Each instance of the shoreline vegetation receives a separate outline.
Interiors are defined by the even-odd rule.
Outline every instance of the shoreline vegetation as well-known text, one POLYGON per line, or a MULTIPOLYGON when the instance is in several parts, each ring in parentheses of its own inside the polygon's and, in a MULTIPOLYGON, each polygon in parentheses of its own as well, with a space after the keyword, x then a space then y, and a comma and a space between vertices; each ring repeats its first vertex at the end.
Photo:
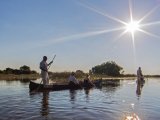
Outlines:
MULTIPOLYGON (((89 74, 91 79, 92 80, 96 80, 100 79, 107 80, 128 80, 126 79, 130 80, 133 79, 133 80, 137 79, 135 74, 124 74, 124 72, 123 67, 119 66, 118 64, 113 61, 110 61, 97 65, 91 68, 88 73, 85 73, 81 70, 77 70, 75 71, 76 77, 80 81, 84 79, 87 74, 89 74)), ((25 65, 24 65, 19 68, 20 69, 7 68, 4 70, 0 70, 0 80, 27 80, 25 81, 41 79, 41 74, 34 70, 31 70, 29 66, 25 65)), ((72 72, 53 72, 55 73, 48 71, 49 75, 50 81, 57 82, 66 82, 71 73, 72 72)), ((143 76, 147 79, 152 77, 157 78, 159 78, 160 76, 160 75, 145 75, 143 76)))
MULTIPOLYGON (((30 80, 34 80, 41 79, 41 75, 39 73, 31 74, 18 74, 20 75, 12 74, 5 74, 1 73, 0 76, 0 80, 28 80, 28 81, 30 80)), ((91 80, 103 79, 108 80, 132 80, 136 79, 136 75, 125 75, 115 76, 117 77, 113 76, 102 75, 98 74, 99 75, 95 74, 92 74, 91 76, 90 74, 91 80)), ((70 72, 65 72, 51 73, 50 71, 49 76, 51 81, 58 82, 65 82, 68 78, 70 74, 70 72)), ((77 74, 76 78, 79 80, 82 80, 86 77, 84 76, 88 73, 83 73, 83 75, 81 74, 77 74)), ((144 76, 146 79, 149 78, 160 78, 160 75, 144 75, 144 76)))
POLYGON ((36 80, 40 78, 40 75, 38 74, 22 74, 18 75, 14 74, 0 74, 0 80, 36 80))

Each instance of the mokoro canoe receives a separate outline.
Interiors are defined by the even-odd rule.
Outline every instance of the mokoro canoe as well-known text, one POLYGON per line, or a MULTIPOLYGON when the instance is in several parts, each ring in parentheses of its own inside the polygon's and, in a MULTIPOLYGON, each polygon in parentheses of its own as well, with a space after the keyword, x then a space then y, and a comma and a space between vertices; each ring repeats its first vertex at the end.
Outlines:
POLYGON ((58 84, 54 83, 56 84, 45 85, 45 86, 42 84, 37 83, 32 81, 30 81, 29 87, 30 91, 37 91, 50 90, 54 91, 63 90, 71 89, 72 90, 81 89, 86 88, 84 89, 95 87, 93 86, 97 86, 97 82, 94 84, 83 85, 85 84, 81 83, 81 85, 77 85, 67 84, 58 84))

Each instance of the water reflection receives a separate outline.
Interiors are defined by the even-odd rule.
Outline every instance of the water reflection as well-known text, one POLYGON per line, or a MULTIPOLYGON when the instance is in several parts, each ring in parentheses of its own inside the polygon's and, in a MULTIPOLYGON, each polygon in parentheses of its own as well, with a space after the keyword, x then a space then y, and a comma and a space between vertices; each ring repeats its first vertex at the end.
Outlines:
POLYGON ((93 89, 84 89, 84 90, 86 97, 86 101, 89 102, 89 97, 90 91, 93 89))
POLYGON ((47 116, 49 113, 49 101, 48 103, 49 95, 49 91, 44 91, 43 94, 42 100, 41 113, 42 116, 47 116))
POLYGON ((114 86, 114 87, 109 85, 107 86, 103 86, 102 89, 103 92, 112 94, 115 93, 119 88, 120 90, 120 86, 114 86))
POLYGON ((136 91, 137 97, 140 97, 142 92, 142 88, 143 88, 145 82, 141 83, 137 83, 137 87, 136 91))
POLYGON ((4 81, 7 85, 11 85, 15 83, 16 84, 22 83, 20 84, 24 85, 28 85, 28 83, 29 83, 31 79, 18 79, 20 80, 16 79, 11 80, 13 79, 9 80, 1 80, 4 81))
POLYGON ((71 91, 67 90, 61 91, 53 91, 48 93, 46 92, 37 92, 31 95, 28 95, 29 87, 28 89, 29 84, 23 84, 19 81, 0 81, 1 88, 0 89, 0 105, 1 115, 0 120, 9 120, 13 119, 20 120, 62 120, 121 120, 121 118, 131 119, 134 113, 138 116, 143 120, 159 120, 160 118, 159 112, 160 108, 159 106, 160 92, 158 92, 160 89, 160 79, 152 79, 145 82, 145 86, 137 86, 134 80, 127 80, 121 83, 121 85, 117 87, 107 86, 103 86, 101 90, 95 88, 88 90, 79 90, 71 91), (143 99, 140 101, 138 101, 136 96, 137 94, 142 96, 143 93, 143 99), (85 102, 89 99, 88 103, 85 102), (133 84, 127 84, 129 83, 135 83, 133 84), (71 104, 74 102, 76 104, 71 104))
POLYGON ((20 80, 20 84, 24 85, 28 85, 30 81, 30 79, 22 79, 24 80, 20 80))
POLYGON ((75 100, 77 92, 76 90, 69 90, 70 94, 70 100, 73 104, 75 101, 75 100))
POLYGON ((86 96, 87 98, 89 96, 90 90, 91 89, 84 89, 86 96))
POLYGON ((4 81, 7 85, 11 85, 16 81, 14 80, 7 80, 5 81, 4 79, 4 81))
POLYGON ((109 80, 103 80, 102 85, 102 89, 101 90, 106 93, 111 93, 111 94, 115 92, 116 92, 116 90, 120 89, 121 85, 120 82, 121 80, 120 79, 116 80, 111 80, 113 79, 109 80))
POLYGON ((125 116, 124 120, 140 120, 139 116, 134 113, 133 114, 127 115, 125 116))

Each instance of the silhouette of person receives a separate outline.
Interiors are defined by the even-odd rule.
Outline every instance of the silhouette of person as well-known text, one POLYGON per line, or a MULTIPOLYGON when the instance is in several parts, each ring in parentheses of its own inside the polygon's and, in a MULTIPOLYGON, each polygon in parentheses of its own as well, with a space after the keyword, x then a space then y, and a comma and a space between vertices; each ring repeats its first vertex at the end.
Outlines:
POLYGON ((48 65, 47 62, 47 57, 45 56, 43 56, 43 59, 40 63, 41 75, 44 86, 45 85, 49 84, 49 80, 48 71, 48 66, 52 64, 53 63, 53 59, 48 65))
POLYGON ((91 82, 89 74, 88 73, 84 79, 83 86, 87 88, 95 87, 93 86, 95 85, 91 82))
POLYGON ((142 83, 144 79, 141 68, 140 66, 137 71, 137 81, 138 83, 142 83))
POLYGON ((69 86, 73 89, 81 89, 82 87, 80 82, 76 79, 75 74, 76 73, 72 72, 69 77, 68 79, 69 81, 69 86))

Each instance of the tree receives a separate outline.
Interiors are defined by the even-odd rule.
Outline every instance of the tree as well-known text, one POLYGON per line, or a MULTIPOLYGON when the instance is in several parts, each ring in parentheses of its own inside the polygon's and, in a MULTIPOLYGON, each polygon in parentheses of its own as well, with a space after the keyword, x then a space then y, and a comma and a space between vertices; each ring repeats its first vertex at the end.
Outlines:
POLYGON ((24 65, 20 67, 20 69, 23 75, 24 74, 30 74, 31 71, 29 66, 24 65))
POLYGON ((123 71, 123 68, 115 63, 114 61, 108 61, 110 62, 103 63, 100 65, 98 65, 92 68, 92 73, 95 74, 102 74, 110 76, 119 76, 121 72, 122 69, 123 71))
POLYGON ((6 68, 4 71, 4 73, 8 74, 12 74, 13 73, 13 69, 11 68, 6 68))
POLYGON ((78 77, 81 77, 85 75, 85 73, 81 70, 76 70, 75 74, 77 78, 78 77))
POLYGON ((37 74, 37 73, 34 69, 33 71, 32 69, 31 74, 37 74))
POLYGON ((13 74, 17 74, 17 75, 21 74, 21 71, 17 69, 14 69, 12 73, 13 74))
POLYGON ((2 71, 3 70, 0 70, 0 74, 17 74, 15 75, 24 74, 36 74, 38 73, 34 70, 30 70, 30 67, 25 65, 21 66, 19 69, 15 69, 9 68, 9 67, 2 71))

